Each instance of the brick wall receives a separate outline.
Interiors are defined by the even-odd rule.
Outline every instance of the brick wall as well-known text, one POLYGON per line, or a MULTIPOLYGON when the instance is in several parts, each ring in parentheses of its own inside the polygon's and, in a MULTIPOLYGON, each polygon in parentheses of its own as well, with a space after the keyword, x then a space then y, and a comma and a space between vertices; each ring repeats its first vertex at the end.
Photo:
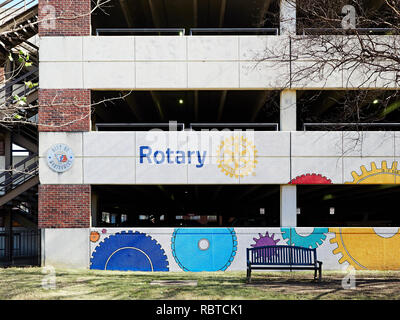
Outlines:
POLYGON ((64 132, 89 131, 91 118, 90 116, 91 108, 91 91, 83 89, 39 89, 39 131, 64 132))
POLYGON ((91 31, 91 0, 39 0, 39 36, 83 36, 90 35, 91 31), (50 19, 54 11, 55 19, 50 19))
POLYGON ((38 228, 90 228, 91 204, 91 185, 39 185, 39 207, 38 228))

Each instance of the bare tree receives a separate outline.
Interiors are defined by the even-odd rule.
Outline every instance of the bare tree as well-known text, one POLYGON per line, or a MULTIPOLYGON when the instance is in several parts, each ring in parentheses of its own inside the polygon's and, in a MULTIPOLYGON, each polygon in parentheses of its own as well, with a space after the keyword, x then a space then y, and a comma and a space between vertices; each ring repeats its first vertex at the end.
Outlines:
POLYGON ((274 57, 291 63, 291 72, 286 87, 301 87, 301 84, 316 83, 315 87, 324 89, 324 91, 315 90, 301 95, 298 102, 302 106, 303 122, 320 122, 322 113, 324 122, 381 122, 400 107, 398 90, 400 86, 400 0, 298 0, 290 3, 296 6, 297 13, 296 28, 298 33, 289 35, 288 45, 277 48, 268 48, 266 54, 269 58, 274 57), (343 89, 329 91, 329 80, 341 79, 343 77, 343 89), (319 102, 318 108, 311 104, 319 102), (313 108, 315 112, 306 112, 313 108))

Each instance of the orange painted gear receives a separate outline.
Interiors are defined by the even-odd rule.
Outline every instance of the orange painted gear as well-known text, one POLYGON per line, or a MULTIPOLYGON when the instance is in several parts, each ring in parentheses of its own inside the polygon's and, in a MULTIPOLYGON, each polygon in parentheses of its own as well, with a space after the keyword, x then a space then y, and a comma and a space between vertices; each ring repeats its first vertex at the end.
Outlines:
POLYGON ((100 234, 98 232, 94 231, 92 231, 90 235, 90 241, 93 242, 97 242, 100 238, 100 234))
POLYGON ((374 228, 329 228, 329 232, 335 233, 335 237, 329 241, 331 244, 337 244, 337 248, 333 250, 333 254, 341 254, 342 256, 339 260, 340 264, 347 262, 357 270, 400 270, 400 234, 399 229, 394 235, 387 237, 382 236, 376 233, 374 228))

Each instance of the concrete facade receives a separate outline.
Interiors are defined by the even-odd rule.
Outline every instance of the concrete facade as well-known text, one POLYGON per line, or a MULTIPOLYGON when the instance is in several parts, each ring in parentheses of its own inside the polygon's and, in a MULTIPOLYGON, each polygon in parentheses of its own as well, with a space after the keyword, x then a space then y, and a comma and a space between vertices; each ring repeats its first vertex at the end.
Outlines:
MULTIPOLYGON (((302 132, 296 131, 296 90, 371 89, 399 89, 393 74, 388 74, 385 81, 373 78, 365 81, 368 76, 360 70, 339 69, 333 74, 326 69, 318 79, 294 79, 295 71, 314 62, 307 54, 307 47, 301 44, 301 36, 293 44, 290 37, 296 32, 294 1, 281 0, 281 36, 90 36, 90 16, 81 19, 82 26, 64 21, 52 32, 40 31, 40 86, 39 103, 46 106, 39 111, 40 128, 39 143, 39 174, 41 185, 39 193, 39 219, 42 223, 43 264, 76 268, 110 269, 108 263, 124 270, 169 271, 245 270, 245 248, 265 242, 318 248, 318 256, 328 269, 339 269, 349 265, 363 269, 399 269, 395 262, 399 230, 385 229, 297 228, 297 184, 343 184, 350 183, 393 184, 400 183, 400 173, 397 169, 400 153, 398 132, 302 132), (157 229, 117 228, 93 228, 90 219, 90 185, 174 185, 201 184, 273 184, 280 185, 281 228, 161 228, 157 229), (280 131, 243 133, 223 132, 92 132, 90 110, 91 90, 281 90, 280 109, 280 131), (249 153, 251 166, 234 172, 225 169, 221 151, 226 144, 234 144, 244 138, 249 149, 257 152, 249 153), (47 151, 56 143, 67 144, 74 152, 74 164, 68 171, 61 173, 53 172, 47 164, 47 151), (146 253, 136 258, 150 263, 150 270, 135 266, 128 268, 123 257, 127 246, 135 253, 146 253), (74 202, 63 203, 61 190, 66 190, 65 199, 77 199, 84 194, 77 209, 74 202), (167 149, 182 152, 180 157, 170 161, 167 149), (198 265, 193 266, 185 259, 199 253, 198 265), (221 265, 207 263, 210 261, 221 261, 221 265), (58 101, 68 102, 59 108, 58 101), (376 252, 376 242, 382 251, 376 252), (345 251, 350 242, 351 252, 345 251)), ((380 36, 385 40, 398 42, 399 36, 380 36)), ((91 2, 73 0, 74 5, 88 6, 91 2)), ((342 36, 334 36, 335 41, 343 41, 342 36)), ((240 162, 241 154, 234 154, 240 162)))

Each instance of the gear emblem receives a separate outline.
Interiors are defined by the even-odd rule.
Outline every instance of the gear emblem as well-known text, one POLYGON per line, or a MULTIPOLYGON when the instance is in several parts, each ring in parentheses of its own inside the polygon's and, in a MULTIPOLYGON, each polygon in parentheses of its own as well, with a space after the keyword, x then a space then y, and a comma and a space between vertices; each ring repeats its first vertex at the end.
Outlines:
POLYGON ((218 166, 225 175, 236 178, 241 177, 247 176, 253 172, 257 163, 257 151, 253 143, 248 141, 245 137, 234 136, 236 137, 229 137, 222 141, 217 151, 217 160, 218 166))
POLYGON ((111 235, 98 244, 92 254, 90 269, 109 270, 132 271, 169 271, 169 266, 167 258, 164 251, 159 243, 144 233, 128 231, 129 232, 122 231, 122 232, 111 235))
POLYGON ((231 264, 236 254, 237 248, 237 239, 236 234, 232 228, 177 228, 172 235, 171 244, 172 253, 176 262, 182 270, 194 272, 205 271, 225 271, 231 264))
POLYGON ((329 179, 319 174, 311 173, 313 174, 307 174, 299 176, 298 176, 290 181, 289 184, 332 184, 332 181, 329 179))
POLYGON ((289 240, 287 245, 291 245, 309 248, 316 248, 321 245, 326 238, 326 235, 330 229, 326 228, 316 228, 308 235, 301 235, 297 233, 296 228, 281 228, 282 236, 283 240, 289 240))
POLYGON ((333 244, 337 244, 337 248, 333 250, 334 255, 341 254, 339 261, 340 264, 347 262, 357 270, 400 270, 400 233, 398 227, 393 234, 385 234, 384 236, 377 233, 374 228, 329 228, 329 232, 335 233, 335 237, 329 241, 333 244))
POLYGON ((378 168, 375 162, 371 162, 371 169, 369 172, 364 165, 360 167, 361 171, 360 176, 356 171, 352 171, 353 181, 349 182, 345 182, 345 184, 400 184, 400 170, 397 170, 398 162, 394 161, 391 168, 387 168, 387 162, 382 160, 381 167, 382 168, 378 168))
POLYGON ((276 235, 272 234, 271 237, 267 231, 264 237, 260 232, 259 234, 259 238, 253 238, 253 239, 255 242, 255 244, 251 244, 251 247, 271 246, 273 246, 277 245, 280 240, 278 239, 274 239, 274 236, 276 235))

